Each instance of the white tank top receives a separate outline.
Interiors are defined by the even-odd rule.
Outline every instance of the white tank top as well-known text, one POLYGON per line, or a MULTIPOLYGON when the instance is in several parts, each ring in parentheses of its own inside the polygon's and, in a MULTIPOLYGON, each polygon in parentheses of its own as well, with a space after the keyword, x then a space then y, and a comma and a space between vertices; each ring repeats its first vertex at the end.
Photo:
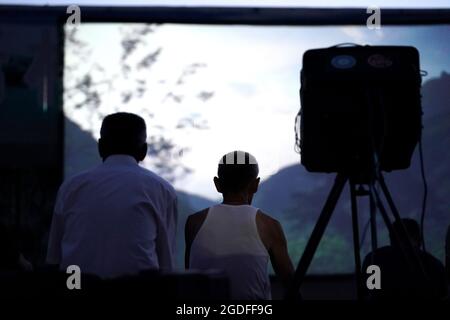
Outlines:
POLYGON ((190 268, 203 270, 210 269, 222 269, 229 278, 230 283, 231 299, 242 299, 248 300, 263 299, 271 299, 271 291, 268 270, 269 255, 258 233, 256 222, 256 215, 259 209, 249 205, 230 205, 220 204, 210 208, 205 219, 192 244, 190 254, 190 268))

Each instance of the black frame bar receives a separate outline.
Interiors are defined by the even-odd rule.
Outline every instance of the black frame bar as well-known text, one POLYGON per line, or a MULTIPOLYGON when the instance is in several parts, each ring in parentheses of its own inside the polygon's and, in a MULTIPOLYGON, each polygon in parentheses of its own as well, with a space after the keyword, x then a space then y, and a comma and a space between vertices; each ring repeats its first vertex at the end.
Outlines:
MULTIPOLYGON (((225 25, 235 24, 242 25, 265 25, 296 26, 307 25, 311 26, 332 25, 366 25, 367 18, 371 15, 366 12, 366 8, 287 8, 265 7, 179 7, 149 6, 145 7, 129 6, 81 6, 81 22, 137 22, 160 23, 202 24, 225 25)), ((381 8, 381 25, 423 25, 450 24, 450 8, 416 9, 409 9, 381 8)), ((64 21, 69 16, 66 12, 68 6, 30 6, 4 5, 0 8, 0 21, 13 23, 42 22, 50 20, 64 21)))

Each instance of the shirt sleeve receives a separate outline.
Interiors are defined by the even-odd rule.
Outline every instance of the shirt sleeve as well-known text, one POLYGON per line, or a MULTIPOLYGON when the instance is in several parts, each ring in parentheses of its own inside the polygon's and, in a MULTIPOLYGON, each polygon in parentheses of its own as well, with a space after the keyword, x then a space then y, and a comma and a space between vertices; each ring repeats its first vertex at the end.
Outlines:
POLYGON ((62 195, 63 193, 61 188, 58 193, 53 214, 51 226, 49 235, 49 239, 47 252, 47 256, 46 260, 48 264, 55 264, 59 265, 61 263, 62 255, 62 240, 64 228, 63 211, 63 202, 62 195))
POLYGON ((168 216, 168 220, 167 225, 168 223, 169 244, 171 249, 171 253, 172 265, 175 266, 176 256, 176 242, 178 214, 178 207, 177 198, 175 195, 168 210, 169 215, 168 216))
POLYGON ((178 214, 177 201, 176 195, 167 201, 167 207, 164 218, 161 221, 163 225, 159 227, 159 230, 157 238, 157 250, 159 265, 160 269, 166 270, 170 270, 174 269, 175 265, 176 257, 176 235, 178 214))

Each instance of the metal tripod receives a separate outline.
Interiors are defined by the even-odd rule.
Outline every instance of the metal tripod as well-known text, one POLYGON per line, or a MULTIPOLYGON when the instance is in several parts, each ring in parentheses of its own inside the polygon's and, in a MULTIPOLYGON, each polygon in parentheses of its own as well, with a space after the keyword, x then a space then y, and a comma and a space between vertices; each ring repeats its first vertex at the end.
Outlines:
MULTIPOLYGON (((362 282, 359 231, 357 201, 358 191, 356 188, 357 180, 354 176, 343 173, 337 173, 334 183, 311 235, 306 246, 295 273, 294 279, 291 286, 287 292, 286 299, 291 300, 297 299, 299 291, 311 262, 335 208, 341 194, 346 183, 349 182, 350 189, 354 253, 356 284, 357 298, 362 299, 362 282)), ((380 195, 375 187, 378 182, 391 210, 395 220, 400 221, 401 218, 385 182, 381 171, 377 176, 364 182, 368 187, 367 192, 363 195, 368 195, 370 203, 370 220, 371 228, 372 250, 377 249, 376 218, 376 209, 378 209, 389 232, 393 232, 394 236, 398 239, 399 235, 392 231, 392 225, 387 212, 381 200, 380 195)), ((418 268, 426 279, 426 275, 419 257, 414 250, 411 241, 407 241, 404 254, 409 264, 412 268, 418 268)), ((402 224, 401 231, 403 238, 409 239, 406 230, 402 224)))

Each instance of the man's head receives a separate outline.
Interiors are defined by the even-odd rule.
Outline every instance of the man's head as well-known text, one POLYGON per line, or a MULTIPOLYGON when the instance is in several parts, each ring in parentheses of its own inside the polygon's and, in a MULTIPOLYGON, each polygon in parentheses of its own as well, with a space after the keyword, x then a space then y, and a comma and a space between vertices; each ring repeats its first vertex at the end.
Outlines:
POLYGON ((131 113, 118 112, 120 113, 111 114, 105 117, 102 123, 98 145, 100 155, 104 161, 109 155, 122 154, 129 155, 135 158, 138 162, 143 160, 147 154, 146 133, 146 125, 144 120, 140 117, 131 113))
POLYGON ((258 173, 259 175, 259 168, 256 159, 249 153, 241 151, 233 151, 223 156, 220 161, 218 167, 218 175, 213 179, 218 192, 222 193, 224 197, 230 195, 241 195, 248 196, 250 203, 254 193, 256 193, 258 188, 259 182, 258 173))
POLYGON ((404 232, 402 232, 402 223, 410 239, 412 244, 415 248, 419 248, 421 244, 421 239, 422 241, 421 234, 419 224, 415 220, 407 218, 403 218, 403 219, 395 221, 392 225, 393 229, 390 235, 390 240, 392 245, 398 245, 395 235, 392 233, 394 232, 398 235, 401 245, 406 245, 407 241, 404 232))

